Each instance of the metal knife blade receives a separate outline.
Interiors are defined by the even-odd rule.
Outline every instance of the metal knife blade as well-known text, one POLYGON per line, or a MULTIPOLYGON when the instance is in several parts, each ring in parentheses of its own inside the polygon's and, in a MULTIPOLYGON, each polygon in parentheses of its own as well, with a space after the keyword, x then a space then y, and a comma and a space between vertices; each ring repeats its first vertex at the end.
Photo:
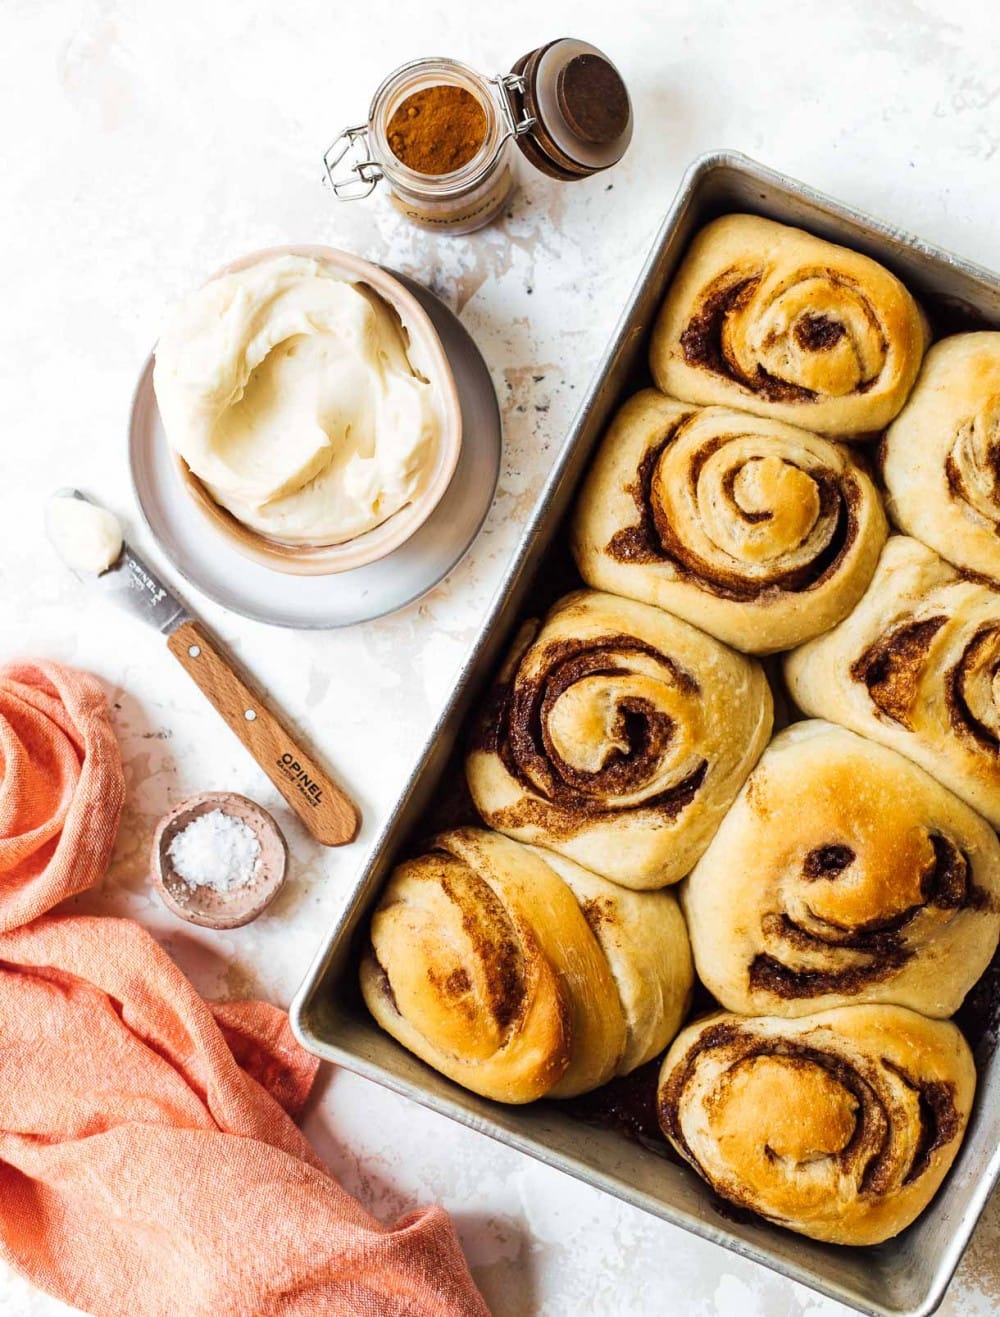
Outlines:
POLYGON ((123 540, 123 551, 117 563, 97 578, 97 583, 114 601, 141 618, 165 635, 169 635, 192 616, 190 612, 131 547, 123 540))
MULTIPOLYGON (((98 576, 84 576, 70 568, 77 579, 101 589, 115 602, 142 619, 164 635, 170 635, 184 622, 192 619, 192 614, 139 555, 123 540, 122 552, 114 564, 98 576)), ((93 502, 78 490, 58 490, 61 496, 70 496, 89 502, 93 502)))

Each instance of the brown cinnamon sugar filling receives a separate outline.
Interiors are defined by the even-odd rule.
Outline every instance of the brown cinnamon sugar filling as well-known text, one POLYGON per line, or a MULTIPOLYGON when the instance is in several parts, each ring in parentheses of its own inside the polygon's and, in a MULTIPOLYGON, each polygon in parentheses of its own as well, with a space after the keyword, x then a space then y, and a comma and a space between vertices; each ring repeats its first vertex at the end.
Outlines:
POLYGON ((955 1101, 954 1085, 943 1081, 921 1081, 885 1058, 873 1058, 863 1071, 844 1057, 792 1039, 765 1039, 756 1036, 730 1021, 724 1021, 706 1030, 659 1090, 658 1113, 661 1127, 682 1151, 687 1160, 719 1194, 742 1207, 758 1211, 760 1206, 752 1190, 731 1180, 723 1184, 711 1178, 693 1152, 683 1130, 682 1106, 702 1053, 722 1048, 731 1053, 712 1099, 721 1099, 739 1064, 759 1056, 776 1056, 821 1068, 855 1100, 857 1116, 853 1134, 836 1158, 844 1172, 855 1168, 859 1195, 873 1197, 890 1190, 899 1173, 893 1163, 892 1121, 895 1115, 889 1095, 879 1091, 879 1066, 891 1072, 918 1096, 920 1128, 915 1153, 902 1179, 905 1185, 913 1182, 928 1169, 933 1152, 956 1138, 961 1124, 955 1101))
MULTIPOLYGON (((472 945, 473 953, 485 976, 487 995, 486 1008, 495 1020, 500 1033, 507 1034, 524 1013, 526 1003, 525 966, 523 950, 504 905, 488 883, 459 860, 445 852, 437 852, 452 873, 443 872, 438 876, 442 889, 460 912, 463 932, 472 945)), ((429 974, 434 986, 459 1007, 472 985, 467 971, 461 969, 436 979, 432 969, 429 974)), ((477 1020, 483 1008, 483 1002, 470 1002, 470 1018, 477 1020)))
MULTIPOLYGON (((723 338, 723 327, 728 316, 748 305, 761 281, 761 276, 756 275, 733 280, 734 270, 724 273, 705 294, 700 311, 693 316, 680 336, 680 346, 687 362, 724 376, 772 402, 796 402, 813 400, 817 395, 813 390, 778 378, 758 364, 754 375, 748 377, 726 353, 723 338)), ((822 348, 830 347, 837 339, 833 339, 822 348)))
POLYGON ((801 317, 796 323, 794 332, 797 343, 806 351, 816 352, 827 350, 836 344, 845 334, 845 328, 840 322, 822 315, 809 314, 801 317))
POLYGON ((779 402, 809 401, 816 397, 814 391, 776 377, 758 364, 754 375, 748 377, 726 353, 723 338, 723 327, 728 316, 748 305, 761 280, 760 275, 729 282, 734 272, 728 270, 705 296, 701 310, 692 317, 680 337, 680 346, 688 363, 706 368, 747 388, 768 401, 779 402))
MULTIPOLYGON (((851 677, 866 684, 871 700, 883 713, 909 730, 914 731, 913 711, 919 692, 929 650, 936 634, 949 619, 942 615, 902 625, 870 646, 851 666, 851 677)), ((984 749, 995 755, 1000 754, 1000 737, 973 713, 966 692, 967 683, 978 673, 979 679, 993 681, 1000 672, 1000 660, 991 660, 991 651, 997 649, 1000 630, 996 624, 988 624, 977 631, 945 678, 945 697, 951 725, 956 732, 971 737, 984 749)))
MULTIPOLYGON (((680 348, 688 364, 710 370, 755 393, 766 401, 780 403, 813 401, 818 395, 816 391, 775 376, 758 363, 753 374, 749 376, 726 350, 725 327, 729 317, 747 307, 760 285, 763 276, 759 274, 747 276, 734 267, 724 272, 702 292, 700 310, 693 315, 680 335, 680 348)), ((792 330, 796 342, 805 352, 822 353, 833 349, 849 331, 844 324, 830 315, 805 313, 798 317, 792 330)), ((874 385, 877 375, 857 384, 856 392, 865 393, 874 385)), ((832 269, 824 269, 823 274, 835 284, 845 283, 832 269)), ((878 320, 871 308, 866 307, 868 318, 874 329, 879 330, 878 320)), ((852 281, 846 282, 856 294, 860 291, 852 281)), ((886 347, 883 334, 883 352, 886 347)))
MULTIPOLYGON (((875 919, 846 928, 817 918, 815 927, 805 928, 786 914, 769 914, 762 920, 762 932, 767 939, 804 952, 835 955, 840 950, 864 954, 866 963, 836 967, 808 968, 790 966, 773 953, 756 953, 747 970, 750 990, 767 992, 787 1000, 801 1000, 836 992, 849 996, 892 977, 917 953, 906 934, 912 931, 914 943, 920 936, 911 927, 927 906, 941 910, 982 909, 991 903, 988 894, 971 882, 971 866, 966 856, 948 839, 938 833, 930 836, 935 858, 932 866, 920 878, 922 901, 886 919, 875 919)), ((849 847, 830 845, 807 855, 802 874, 809 880, 834 879, 856 859, 849 847), (826 865, 826 872, 818 872, 817 860, 826 865)))
POLYGON ((759 275, 733 280, 734 271, 730 270, 724 273, 704 294, 700 311, 691 318, 680 337, 680 345, 688 364, 706 368, 718 374, 732 376, 722 348, 722 327, 726 318, 732 311, 744 308, 749 303, 761 280, 759 275))
POLYGON ((911 709, 917 694, 927 655, 934 637, 947 620, 944 615, 902 625, 877 641, 856 660, 850 669, 852 677, 866 685, 872 702, 886 715, 912 731, 911 709))
MULTIPOLYGON (((975 510, 973 514, 981 518, 984 514, 981 504, 967 485, 952 449, 945 458, 945 475, 951 493, 975 510)), ((974 492, 981 497, 985 492, 998 510, 993 523, 994 533, 1000 536, 1000 442, 989 445, 985 454, 984 466, 992 478, 991 487, 987 490, 980 489, 974 492)), ((960 427, 959 437, 962 431, 960 427)))
MULTIPOLYGON (((749 986, 754 991, 763 991, 786 1000, 802 1000, 834 993, 851 996, 871 985, 891 977, 910 959, 911 953, 897 943, 890 933, 876 939, 868 938, 863 949, 874 953, 876 947, 878 959, 864 966, 852 966, 837 970, 813 969, 793 969, 767 953, 758 953, 751 963, 748 973, 749 986)), ((861 940, 861 934, 857 939, 837 943, 838 946, 852 946, 861 940)))
POLYGON ((865 1162, 859 1179, 866 1189, 886 1180, 892 1169, 885 1161, 889 1145, 889 1120, 881 1098, 861 1074, 844 1059, 790 1039, 780 1040, 762 1039, 746 1033, 732 1022, 723 1022, 706 1031, 689 1052, 683 1064, 675 1069, 660 1090, 658 1112, 662 1129, 679 1146, 687 1159, 719 1194, 740 1206, 758 1211, 758 1204, 752 1192, 732 1183, 721 1184, 711 1178, 694 1154, 683 1132, 681 1112, 685 1090, 693 1077, 701 1053, 719 1048, 732 1049, 733 1053, 719 1082, 723 1091, 730 1081, 730 1072, 740 1063, 759 1056, 778 1056, 817 1066, 826 1071, 856 1100, 859 1114, 852 1137, 837 1157, 845 1167, 859 1161, 865 1162))
MULTIPOLYGON (((945 476, 950 491, 964 503, 971 504, 972 500, 968 488, 953 454, 949 453, 945 459, 945 476)), ((996 492, 1000 485, 1000 449, 993 448, 990 453, 990 460, 996 472, 993 495, 993 501, 997 502, 996 492)), ((994 523, 995 533, 1000 534, 1000 519, 994 523)))
MULTIPOLYGON (((654 485, 660 461, 685 424, 682 420, 645 454, 627 491, 634 501, 638 522, 614 533, 604 551, 617 562, 637 564, 670 563, 678 573, 717 596, 739 602, 752 601, 770 592, 804 593, 825 583, 836 571, 857 539, 860 492, 849 472, 841 478, 831 472, 808 472, 819 490, 819 520, 835 517, 831 533, 810 563, 783 571, 777 570, 761 580, 749 580, 737 571, 723 571, 689 549, 678 531, 665 517, 654 492, 654 485)), ((727 442, 724 435, 701 447, 688 472, 692 490, 696 490, 699 473, 705 462, 727 442)), ((749 523, 770 519, 770 512, 748 513, 730 498, 734 515, 749 523)), ((726 492, 731 495, 737 472, 733 471, 726 476, 726 492)))
MULTIPOLYGON (((946 683, 946 696, 952 727, 971 736, 984 749, 996 755, 1000 752, 1000 741, 992 730, 976 717, 969 705, 965 689, 969 673, 984 665, 983 660, 989 660, 991 649, 997 649, 999 628, 995 625, 987 625, 978 630, 966 647, 959 661, 948 675, 946 683)), ((992 680, 1000 670, 1000 662, 994 660, 990 675, 992 680)))
POLYGON ((803 875, 809 879, 829 879, 849 867, 856 857, 854 851, 848 846, 841 844, 832 844, 814 849, 807 855, 803 865, 803 875))
MULTIPOLYGON (((525 799, 497 813, 496 825, 513 828, 541 822, 553 835, 572 835, 584 821, 617 815, 616 796, 631 795, 652 777, 660 760, 668 752, 673 733, 673 720, 643 697, 625 695, 617 701, 615 734, 627 743, 628 749, 612 748, 601 767, 589 773, 565 762, 554 746, 548 727, 552 707, 565 691, 586 677, 626 678, 631 674, 624 664, 631 655, 652 658, 676 688, 695 698, 700 688, 695 678, 668 656, 632 636, 614 635, 596 640, 562 640, 546 645, 543 673, 531 681, 518 676, 493 688, 474 734, 474 747, 500 756, 506 770, 529 791, 545 797, 543 801, 525 799)), ((692 801, 709 767, 704 759, 684 779, 630 807, 656 811, 671 819, 692 801)))
POLYGON ((931 1081, 919 1084, 888 1061, 883 1061, 884 1065, 895 1072, 906 1085, 917 1093, 921 1128, 912 1163, 904 1179, 904 1184, 914 1183, 929 1167, 932 1155, 940 1147, 945 1146, 957 1137, 961 1123, 955 1103, 953 1085, 943 1081, 931 1081))

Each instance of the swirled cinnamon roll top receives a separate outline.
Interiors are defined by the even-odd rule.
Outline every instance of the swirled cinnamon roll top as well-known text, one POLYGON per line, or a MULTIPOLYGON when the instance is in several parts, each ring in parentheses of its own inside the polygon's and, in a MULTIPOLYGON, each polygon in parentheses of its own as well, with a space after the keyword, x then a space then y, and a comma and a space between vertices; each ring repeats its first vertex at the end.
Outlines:
POLYGON ((785 660, 785 675, 792 697, 802 711, 843 725, 914 760, 995 825, 1000 828, 1000 592, 966 576, 911 537, 890 536, 868 590, 854 611, 833 630, 793 651, 785 660))
POLYGON ((910 400, 886 434, 882 449, 883 469, 892 519, 905 531, 930 546, 950 562, 1000 582, 1000 332, 962 334, 942 340, 929 350, 910 400))
POLYGON ((744 652, 768 653, 794 646, 839 622, 861 597, 874 571, 887 529, 878 494, 871 480, 842 447, 792 426, 721 407, 694 408, 647 388, 627 401, 613 420, 579 497, 571 537, 579 570, 588 584, 663 607, 744 652))
POLYGON ((1000 842, 987 823, 915 764, 893 751, 823 721, 795 723, 777 736, 764 753, 681 893, 700 978, 724 1008, 749 1015, 797 1016, 852 1002, 885 1002, 908 1006, 928 1016, 950 1017, 991 961, 1000 937, 1000 842))
POLYGON ((469 828, 441 834, 426 852, 396 867, 372 919, 369 946, 361 965, 361 986, 368 1008, 384 1029, 435 1069, 482 1096, 521 1104, 543 1096, 568 1097, 587 1091, 659 1054, 677 1031, 690 998, 693 972, 685 925, 672 893, 629 893, 567 861, 521 845, 495 833, 469 828))
POLYGON ((913 1222, 933 1198, 958 1152, 968 1121, 975 1088, 975 1070, 968 1046, 956 1026, 896 1006, 862 1005, 834 1009, 794 1020, 716 1014, 687 1027, 673 1042, 662 1067, 659 1092, 660 1124, 673 1145, 721 1197, 780 1225, 816 1239, 848 1245, 872 1245, 891 1238, 913 1222))
POLYGON ((656 383, 666 394, 700 404, 726 404, 832 436, 857 437, 879 431, 899 412, 915 380, 928 339, 926 322, 914 299, 896 277, 872 259, 792 227, 755 216, 735 214, 711 222, 696 237, 672 283, 653 333, 650 362, 656 383))
POLYGON ((599 592, 577 591, 558 602, 541 625, 533 624, 514 647, 478 720, 466 766, 471 795, 482 818, 498 831, 559 853, 616 882, 635 889, 660 887, 680 879, 703 851, 768 738, 772 719, 771 695, 760 666, 658 608, 599 592))

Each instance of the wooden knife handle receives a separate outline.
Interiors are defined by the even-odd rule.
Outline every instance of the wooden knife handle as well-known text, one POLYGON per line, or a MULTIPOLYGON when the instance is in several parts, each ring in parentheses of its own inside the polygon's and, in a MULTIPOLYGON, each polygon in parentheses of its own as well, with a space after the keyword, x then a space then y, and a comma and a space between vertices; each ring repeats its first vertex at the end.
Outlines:
POLYGON ((243 680, 234 661, 200 623, 188 620, 168 637, 167 647, 251 754, 316 840, 325 845, 336 846, 351 842, 359 830, 360 816, 356 806, 307 751, 302 748, 267 705, 243 680))

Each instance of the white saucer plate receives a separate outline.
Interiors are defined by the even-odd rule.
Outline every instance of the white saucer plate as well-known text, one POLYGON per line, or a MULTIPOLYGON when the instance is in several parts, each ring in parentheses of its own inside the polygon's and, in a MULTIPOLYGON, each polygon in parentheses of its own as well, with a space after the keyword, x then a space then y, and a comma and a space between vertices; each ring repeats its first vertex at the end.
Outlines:
POLYGON ((152 536, 175 570, 190 585, 228 610, 261 622, 294 629, 331 629, 371 620, 405 607, 432 589, 459 563, 480 529, 491 505, 499 474, 502 443, 501 415, 489 373, 475 342, 454 314, 426 289, 405 276, 389 270, 417 297, 434 324, 449 359, 461 402, 463 429, 462 448, 453 478, 435 511, 407 542, 381 561, 336 575, 309 577, 280 574, 242 557, 205 523, 184 488, 162 426, 152 384, 153 358, 147 360, 133 398, 129 437, 129 456, 133 485, 141 513, 152 536))

